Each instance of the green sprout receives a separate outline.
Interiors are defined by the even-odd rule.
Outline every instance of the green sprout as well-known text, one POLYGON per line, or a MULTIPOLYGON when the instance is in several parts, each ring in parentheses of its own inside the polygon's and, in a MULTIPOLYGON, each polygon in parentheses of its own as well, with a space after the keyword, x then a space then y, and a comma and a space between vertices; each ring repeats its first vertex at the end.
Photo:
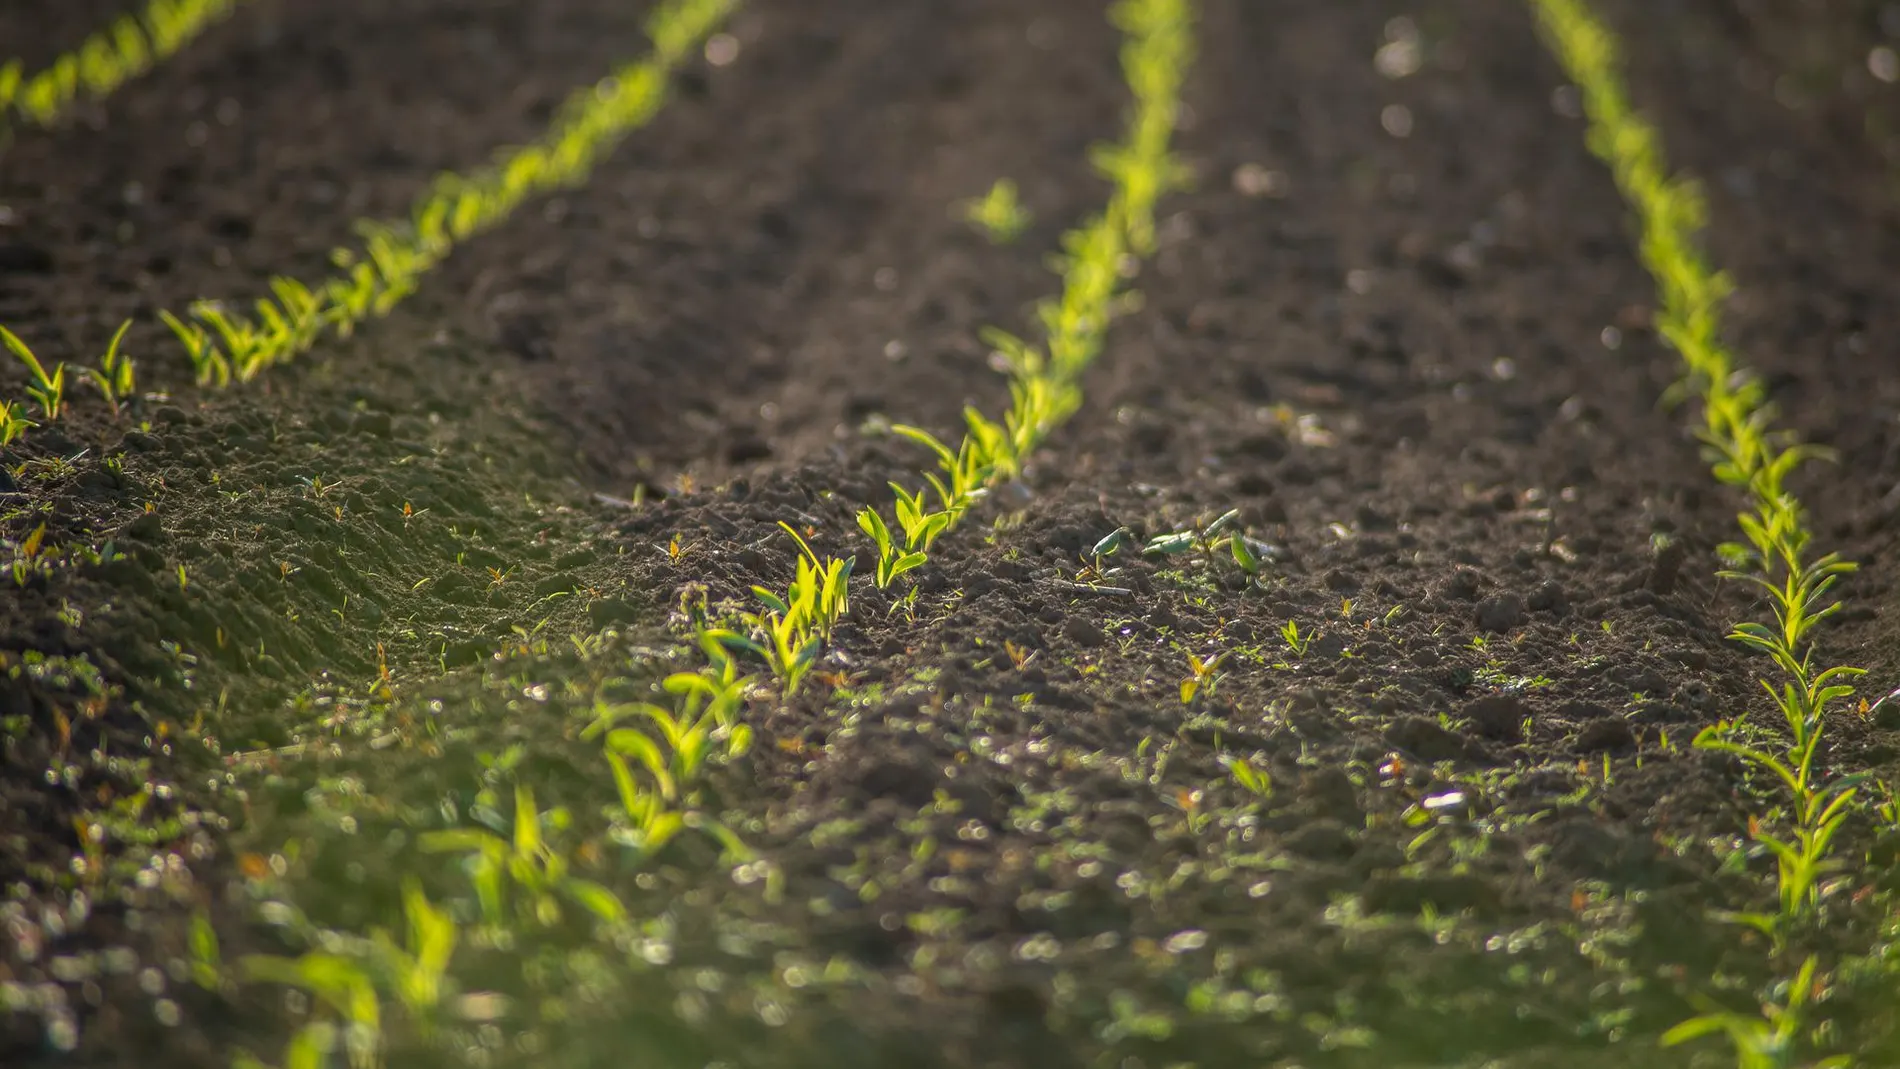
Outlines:
POLYGON ((1271 778, 1264 769, 1259 769, 1244 758, 1222 755, 1220 761, 1227 768, 1232 779, 1240 786, 1261 799, 1270 798, 1273 790, 1271 778))
POLYGON ((1267 564, 1279 551, 1272 545, 1246 535, 1242 530, 1240 509, 1230 509, 1199 529, 1189 528, 1164 533, 1147 540, 1142 549, 1143 555, 1171 557, 1198 551, 1211 562, 1229 558, 1250 579, 1256 579, 1265 571, 1267 564))
POLYGON ((57 364, 51 373, 20 338, 4 326, 0 326, 0 344, 4 344, 28 370, 31 380, 27 388, 28 396, 38 403, 45 418, 50 421, 58 419, 64 405, 65 387, 65 363, 57 364))
POLYGON ((1295 619, 1288 619, 1282 627, 1280 633, 1284 641, 1296 658, 1303 658, 1311 644, 1317 636, 1316 632, 1303 632, 1295 619))
POLYGON ((1030 224, 1033 215, 1021 204, 1016 184, 1007 177, 997 180, 985 196, 965 202, 963 206, 964 218, 982 230, 992 242, 1000 245, 1013 242, 1030 224))
POLYGON ((87 379, 101 394, 116 418, 136 391, 136 382, 134 362, 131 357, 121 353, 120 348, 124 337, 131 325, 131 320, 122 323, 113 336, 101 360, 99 367, 83 369, 87 379))
POLYGON ((426 1035, 431 1034, 448 986, 447 971, 460 934, 450 913, 430 903, 415 878, 405 878, 402 894, 407 933, 401 946, 382 928, 372 929, 369 941, 333 935, 323 951, 311 951, 293 959, 270 955, 247 955, 238 963, 246 979, 294 987, 309 995, 320 1015, 293 1034, 284 1054, 286 1069, 323 1066, 335 1044, 337 1023, 341 1023, 345 1050, 352 1068, 380 1066, 384 1014, 379 985, 388 988, 426 1035))
POLYGON ((1192 653, 1188 654, 1188 675, 1180 685, 1180 697, 1183 705, 1191 705, 1199 695, 1212 700, 1220 677, 1219 670, 1230 654, 1224 652, 1206 659, 1192 653))
POLYGON ((351 1069, 372 1069, 380 1063, 383 1029, 382 1003, 369 968, 354 958, 326 951, 312 951, 294 959, 262 955, 247 956, 239 962, 245 977, 252 981, 283 984, 307 993, 321 1015, 298 1030, 285 1048, 284 1062, 291 1069, 318 1069, 328 1063, 340 1022, 344 1046, 351 1069))
POLYGON ((202 386, 212 385, 225 386, 231 381, 230 363, 201 324, 184 322, 168 310, 161 309, 158 313, 159 318, 173 333, 184 349, 194 371, 197 383, 202 386))
MULTIPOLYGON (((858 525, 872 540, 879 553, 874 580, 879 589, 888 588, 897 577, 926 563, 928 558, 925 552, 912 548, 921 538, 921 524, 914 521, 906 530, 904 543, 900 544, 894 539, 888 526, 875 509, 867 507, 860 511, 857 518, 858 525)), ((909 497, 902 488, 892 484, 898 495, 898 514, 901 522, 906 516, 905 505, 910 505, 911 517, 916 515, 917 508, 914 498, 909 497)))
POLYGON ((560 899, 565 897, 605 922, 616 923, 625 920, 625 909, 611 891, 597 883, 571 876, 568 856, 554 845, 550 835, 566 830, 572 822, 568 810, 561 806, 544 812, 537 809, 531 789, 519 783, 515 789, 515 818, 512 836, 504 836, 485 828, 454 828, 423 834, 418 842, 424 851, 462 854, 486 923, 499 927, 508 924, 507 906, 510 886, 517 890, 517 913, 549 928, 563 921, 560 899))
POLYGON ((25 408, 20 402, 10 400, 0 401, 0 449, 8 446, 28 430, 39 425, 24 416, 25 408))
POLYGON ((1703 1014, 1677 1024, 1661 1037, 1662 1046, 1676 1046, 1701 1037, 1719 1034, 1726 1036, 1737 1055, 1737 1069, 1791 1069, 1798 1064, 1807 1069, 1844 1069, 1854 1063, 1851 1056, 1837 1055, 1811 1062, 1796 1061, 1796 1052, 1805 1026, 1807 1005, 1816 986, 1817 959, 1809 956, 1786 986, 1786 1001, 1765 1003, 1757 1016, 1738 1013, 1710 1003, 1703 1014))
POLYGON ((794 578, 783 597, 759 585, 751 588, 765 611, 741 614, 749 633, 717 628, 703 632, 721 645, 753 653, 765 660, 788 698, 795 694, 815 662, 832 629, 848 610, 848 581, 856 558, 820 559, 797 530, 781 521, 779 526, 795 540, 800 550, 794 578))

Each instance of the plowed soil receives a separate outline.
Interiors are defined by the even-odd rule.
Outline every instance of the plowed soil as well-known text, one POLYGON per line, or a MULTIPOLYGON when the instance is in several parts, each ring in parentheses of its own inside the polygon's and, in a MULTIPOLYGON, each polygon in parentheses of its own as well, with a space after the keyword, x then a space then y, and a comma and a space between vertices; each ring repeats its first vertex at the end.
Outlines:
MULTIPOLYGON (((927 462, 889 423, 956 432, 961 409, 1007 403, 980 328, 1030 332, 1057 238, 1107 197, 1087 149, 1114 136, 1127 97, 1102 5, 1061 0, 754 0, 660 114, 579 188, 458 249, 395 314, 243 389, 198 392, 150 314, 201 297, 248 298, 275 272, 319 279, 354 218, 399 215, 432 177, 533 137, 565 93, 640 51, 640 4, 261 0, 62 130, 15 130, 0 159, 0 319, 49 358, 88 361, 127 315, 147 397, 116 418, 93 400, 11 447, 0 482, 0 530, 15 554, 42 523, 55 562, 1 597, 0 1063, 208 1066, 246 1048, 273 1062, 309 1009, 265 983, 193 983, 193 917, 215 931, 225 963, 401 925, 406 878, 442 902, 473 902, 459 868, 417 837, 475 819, 510 782, 570 808, 586 841, 615 793, 584 726, 595 709, 690 664, 683 610, 737 605, 794 568, 781 520, 866 565, 816 680, 792 700, 753 699, 754 748, 711 771, 698 806, 745 842, 742 859, 693 834, 636 867, 611 851, 590 871, 641 919, 640 938, 612 946, 571 922, 502 946, 465 944, 451 973, 466 1012, 433 1034, 392 1022, 387 1064, 848 1067, 1617 1066, 1720 1064, 1726 1052, 1659 1048, 1659 1035, 1712 1000, 1754 1014, 1771 955, 1717 912, 1773 907, 1772 861, 1741 849, 1773 788, 1690 743, 1704 726, 1739 716, 1776 730, 1759 663, 1724 637, 1763 609, 1716 570, 1740 503, 1709 476, 1687 411, 1662 406, 1679 363, 1649 328, 1654 297, 1622 203, 1524 6, 1455 0, 1205 0, 1177 147, 1194 180, 1162 203, 1161 239, 1068 427, 904 584, 877 592, 853 515, 927 462), (1104 535, 1198 529, 1230 510, 1274 555, 1258 579, 1216 554, 1091 556, 1104 535), (1008 176, 1035 218, 1016 243, 992 245, 957 210, 1008 176), (1184 700, 1191 658, 1222 658, 1214 680, 1184 700), (1265 798, 1234 781, 1237 758, 1271 777, 1265 798)), ((1867 75, 1866 52, 1900 31, 1845 4, 1803 19, 1761 4, 1604 2, 1628 46, 1633 96, 1711 193, 1710 255, 1736 278, 1728 337, 1770 384, 1785 426, 1839 454, 1798 479, 1820 547, 1860 561, 1821 656, 1869 668, 1866 712, 1830 723, 1829 770, 1893 775, 1900 760, 1895 554, 1900 551, 1900 201, 1880 123, 1900 91, 1867 75)), ((1827 1040, 1875 1065, 1900 1061, 1882 933, 1897 845, 1870 813, 1850 825, 1851 893, 1810 948, 1831 962, 1827 1040)), ((42 62, 107 17, 98 3, 43 18, 0 10, 0 41, 42 62)))

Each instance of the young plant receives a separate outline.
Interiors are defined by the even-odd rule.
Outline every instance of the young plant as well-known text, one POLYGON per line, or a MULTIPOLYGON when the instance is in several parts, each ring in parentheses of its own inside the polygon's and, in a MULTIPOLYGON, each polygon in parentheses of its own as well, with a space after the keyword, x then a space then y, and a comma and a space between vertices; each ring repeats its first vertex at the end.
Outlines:
POLYGON ((787 698, 795 694, 813 665, 832 629, 848 609, 848 581, 856 558, 821 560, 797 531, 781 520, 780 527, 796 541, 800 551, 795 576, 783 597, 759 585, 752 588, 765 611, 741 615, 750 632, 744 635, 729 629, 709 629, 704 633, 725 647, 748 651, 763 658, 779 680, 787 698))
POLYGON ((1302 632, 1296 620, 1289 618, 1281 628, 1281 636, 1296 658, 1303 658, 1311 644, 1317 636, 1316 632, 1302 632))
POLYGON ((616 841, 639 852, 642 856, 650 856, 663 848, 685 827, 684 816, 668 805, 658 792, 646 790, 639 785, 626 761, 617 753, 609 751, 605 754, 613 773, 620 808, 618 813, 609 813, 617 826, 612 836, 616 841))
POLYGON ((136 383, 134 360, 120 351, 122 341, 131 324, 131 320, 125 320, 113 336, 101 360, 99 367, 82 369, 87 378, 100 393, 117 418, 123 407, 135 395, 136 383))
POLYGON ((1220 678, 1219 669, 1231 654, 1224 652, 1217 655, 1204 659, 1193 653, 1188 654, 1188 676, 1180 683, 1180 696, 1183 705, 1192 705, 1197 697, 1213 698, 1220 678))
POLYGON ((327 1064, 340 1026, 347 1063, 352 1069, 372 1069, 379 1065, 383 1036, 383 1005, 369 967, 356 957, 328 951, 310 951, 294 959, 252 954, 239 961, 245 979, 288 986, 305 992, 318 1010, 318 1017, 303 1026, 292 1037, 284 1051, 284 1064, 291 1069, 319 1069, 327 1064))
POLYGON ((515 789, 515 816, 512 836, 505 837, 485 828, 457 828, 425 833, 418 842, 424 851, 462 854, 484 918, 492 926, 505 926, 510 920, 505 908, 510 887, 517 889, 517 913, 548 928, 560 923, 563 917, 559 899, 564 896, 609 924, 625 919, 625 911, 611 891, 594 882, 571 876, 567 856, 553 846, 549 834, 564 831, 572 821, 566 808, 559 807, 543 812, 536 808, 531 789, 518 783, 515 789))
POLYGON ((922 541, 922 524, 916 521, 916 501, 900 487, 892 484, 898 495, 897 513, 901 523, 908 516, 914 520, 906 529, 904 542, 898 542, 881 516, 874 508, 864 507, 857 515, 858 525, 872 540, 878 552, 875 580, 879 589, 888 588, 895 579, 927 562, 927 553, 911 547, 918 541, 922 541), (908 515, 906 505, 911 506, 908 515))
POLYGON ((1011 179, 1003 178, 997 180, 984 197, 965 202, 963 209, 965 219, 980 229, 996 245, 1012 243, 1030 224, 1032 216, 1021 202, 1016 184, 1011 179))
POLYGON ((247 955, 238 964, 247 980, 282 984, 305 992, 320 1014, 293 1034, 284 1054, 286 1068, 324 1066, 339 1022, 342 1026, 345 1052, 352 1067, 380 1066, 384 1013, 379 987, 388 988, 426 1037, 432 1033, 448 988, 447 970, 459 937, 457 926, 447 911, 431 904, 416 880, 407 878, 402 893, 407 932, 401 945, 383 928, 373 928, 368 942, 338 936, 325 942, 327 949, 289 958, 270 955, 247 955))
POLYGON ((1257 578, 1278 551, 1268 543, 1247 536, 1242 530, 1240 509, 1230 509, 1198 530, 1192 527, 1155 536, 1144 545, 1142 554, 1153 556, 1177 556, 1197 551, 1211 562, 1229 558, 1250 578, 1257 578))
POLYGON ((26 417, 24 406, 18 401, 0 401, 0 449, 8 446, 28 430, 39 425, 26 417))
POLYGON ((737 720, 748 681, 738 673, 736 661, 716 637, 702 631, 697 642, 710 663, 698 671, 673 673, 662 682, 662 689, 676 698, 678 704, 671 709, 648 701, 600 707, 593 723, 581 733, 585 739, 604 735, 609 758, 632 757, 644 767, 658 785, 660 799, 669 804, 680 799, 685 785, 696 779, 714 751, 714 743, 723 740, 727 756, 736 757, 748 751, 753 736, 749 726, 737 720), (660 731, 658 740, 637 729, 617 727, 619 722, 632 714, 643 717, 660 731))
POLYGON ((50 374, 42 363, 22 340, 4 326, 0 326, 0 344, 4 344, 27 369, 31 378, 27 390, 28 395, 39 404, 42 413, 48 421, 57 420, 64 406, 65 384, 65 364, 59 362, 50 374))
POLYGON ((1844 1069, 1854 1063, 1851 1056, 1837 1055, 1813 1061, 1799 1060, 1798 1050, 1807 1027, 1807 1006, 1817 986, 1817 958, 1807 957, 1794 975, 1785 985, 1785 996, 1781 1001, 1764 1003, 1759 1015, 1751 1016, 1710 1004, 1704 1013, 1675 1025, 1661 1037, 1662 1046, 1675 1046, 1710 1035, 1724 1035, 1736 1053, 1738 1069, 1791 1069, 1798 1064, 1805 1069, 1844 1069))
POLYGON ((157 313, 162 322, 171 330, 183 348, 194 370, 196 382, 201 386, 215 385, 222 387, 231 382, 231 370, 229 362, 203 325, 195 322, 186 322, 167 310, 161 309, 157 313))
POLYGON ((1273 789, 1271 778, 1265 770, 1257 768, 1244 758, 1222 755, 1220 759, 1222 764, 1226 766, 1232 779, 1239 785, 1261 799, 1271 798, 1273 789))

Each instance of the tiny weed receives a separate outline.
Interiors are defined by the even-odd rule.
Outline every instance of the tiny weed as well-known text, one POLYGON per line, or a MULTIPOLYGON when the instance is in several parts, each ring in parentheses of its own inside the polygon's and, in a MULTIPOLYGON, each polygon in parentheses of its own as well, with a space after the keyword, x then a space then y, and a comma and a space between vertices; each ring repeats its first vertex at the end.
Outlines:
POLYGON ((1028 210, 1021 204, 1016 184, 1008 178, 998 179, 984 197, 965 202, 963 212, 965 219, 982 230, 994 244, 1007 244, 1013 242, 1030 224, 1032 217, 1028 210))

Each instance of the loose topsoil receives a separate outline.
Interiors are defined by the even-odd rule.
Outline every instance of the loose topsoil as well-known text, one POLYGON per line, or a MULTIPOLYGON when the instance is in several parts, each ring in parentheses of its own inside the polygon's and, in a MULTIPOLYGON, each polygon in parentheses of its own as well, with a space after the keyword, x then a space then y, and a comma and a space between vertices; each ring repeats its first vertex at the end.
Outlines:
MULTIPOLYGON (((193 974, 211 933, 224 963, 402 927, 405 880, 442 903, 474 902, 457 862, 418 846, 424 832, 479 823, 514 783, 572 811, 577 854, 638 920, 638 937, 605 944, 573 917, 502 945, 466 933, 451 976, 463 1000, 432 1036, 389 1015, 387 1064, 746 1066, 1630 1066, 1720 1063, 1726 1052, 1659 1048, 1662 1032, 1712 1003, 1752 1014, 1780 959, 1718 911, 1772 908, 1771 861, 1743 849, 1750 815, 1773 811, 1775 788, 1690 742, 1722 718, 1778 729, 1753 660, 1724 636, 1763 608, 1715 572, 1741 502, 1709 476, 1687 412, 1659 405, 1680 368, 1650 328, 1654 288, 1635 257, 1630 220, 1523 5, 1446 0, 1205 0, 1178 144, 1193 181, 1163 202, 1159 247, 1085 383, 1086 403, 1030 468, 891 592, 859 575, 851 615, 800 695, 750 701, 751 751, 714 767, 693 802, 744 842, 741 856, 694 832, 636 865, 601 830, 615 787, 581 726, 691 661, 684 614, 725 611, 792 574, 788 520, 822 553, 870 555, 852 519, 927 461, 889 423, 956 432, 961 408, 1007 402, 979 330, 1030 331, 1057 237, 1106 198, 1087 148, 1115 136, 1126 98, 1102 5, 1056 0, 754 0, 654 121, 573 190, 457 250, 394 315, 244 389, 197 392, 150 315, 201 297, 248 298, 275 272, 317 279, 354 218, 399 215, 432 177, 533 137, 566 92, 639 53, 642 3, 261 0, 61 130, 15 130, 0 162, 0 319, 50 358, 89 361, 124 316, 147 396, 114 418, 92 399, 11 447, 0 480, 0 533, 28 567, 0 600, 0 1063, 206 1066, 245 1048, 273 1061, 310 1008, 275 986, 193 974), (1090 558, 1104 535, 1197 529, 1230 510, 1272 556, 1257 580, 1218 556, 1090 558), (1035 218, 1014 244, 990 244, 958 210, 1007 176, 1035 218), (1214 680, 1184 699, 1191 658, 1221 658, 1214 680), (1236 760, 1271 778, 1266 797, 1235 781, 1236 760)), ((1819 656, 1868 668, 1865 705, 1829 722, 1829 775, 1900 766, 1894 562, 1900 528, 1900 204, 1882 124, 1900 90, 1855 73, 1900 30, 1843 3, 1804 19, 1765 4, 1611 2, 1637 101, 1711 195, 1711 257, 1736 277, 1728 335, 1796 433, 1839 454, 1798 479, 1820 549, 1858 560, 1819 656)), ((1884 930, 1899 845, 1869 810, 1851 823, 1829 926, 1799 938, 1828 967, 1822 1044, 1899 1062, 1884 930)), ((73 3, 44 18, 0 10, 0 41, 41 62, 106 18, 106 5, 73 3)))

